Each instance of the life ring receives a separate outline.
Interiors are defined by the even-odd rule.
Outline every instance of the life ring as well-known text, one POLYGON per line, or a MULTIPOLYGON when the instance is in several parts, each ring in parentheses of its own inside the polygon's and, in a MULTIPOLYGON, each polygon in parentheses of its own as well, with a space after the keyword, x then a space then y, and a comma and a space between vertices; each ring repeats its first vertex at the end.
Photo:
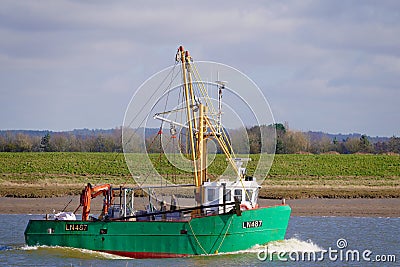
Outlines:
POLYGON ((249 210, 254 208, 248 203, 243 203, 241 204, 240 205, 240 209, 243 210, 249 210))

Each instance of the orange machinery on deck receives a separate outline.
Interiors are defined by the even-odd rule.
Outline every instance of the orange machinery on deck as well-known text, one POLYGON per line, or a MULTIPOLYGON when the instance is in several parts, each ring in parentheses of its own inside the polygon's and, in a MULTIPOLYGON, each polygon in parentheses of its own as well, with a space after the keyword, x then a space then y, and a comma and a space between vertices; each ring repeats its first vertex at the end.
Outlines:
POLYGON ((104 200, 102 212, 99 218, 100 219, 106 214, 108 213, 108 210, 111 204, 112 204, 113 196, 110 184, 105 184, 93 187, 89 182, 82 191, 80 199, 80 205, 78 208, 81 206, 83 207, 82 214, 82 220, 86 222, 89 218, 90 211, 91 205, 91 199, 96 197, 102 194, 104 196, 104 200))

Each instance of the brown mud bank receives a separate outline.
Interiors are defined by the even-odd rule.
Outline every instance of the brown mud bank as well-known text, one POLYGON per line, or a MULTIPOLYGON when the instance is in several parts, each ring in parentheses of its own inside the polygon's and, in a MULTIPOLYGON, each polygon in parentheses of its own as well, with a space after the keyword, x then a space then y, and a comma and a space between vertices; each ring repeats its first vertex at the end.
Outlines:
MULTIPOLYGON (((361 199, 360 198, 352 199, 318 199, 296 199, 286 200, 286 204, 291 206, 293 216, 343 216, 366 217, 400 217, 400 198, 361 199)), ((62 197, 40 198, 16 198, 0 197, 0 214, 50 214, 64 210, 69 211, 73 211, 79 204, 79 196, 66 196, 62 197)), ((278 205, 282 202, 279 200, 265 199, 259 199, 260 206, 267 206, 278 205)), ((93 207, 92 212, 95 214, 100 212, 102 201, 101 197, 93 200, 93 207)), ((136 198, 138 206, 145 204, 145 198, 136 198)))

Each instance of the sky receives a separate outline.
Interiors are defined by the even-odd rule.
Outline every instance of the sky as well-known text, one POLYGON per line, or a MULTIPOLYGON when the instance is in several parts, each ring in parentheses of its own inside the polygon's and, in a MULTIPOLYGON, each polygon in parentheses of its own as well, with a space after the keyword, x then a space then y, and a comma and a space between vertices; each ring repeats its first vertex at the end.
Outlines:
POLYGON ((304 131, 312 130, 333 133, 359 133, 374 136, 400 136, 400 1, 392 1, 195 1, 13 1, 1 0, 0 7, 0 129, 65 130, 84 128, 114 128, 122 125, 125 111, 134 92, 153 74, 173 64, 178 46, 184 44, 195 60, 208 60, 227 64, 248 75, 259 87, 267 99, 277 122, 288 122, 290 129, 304 131))

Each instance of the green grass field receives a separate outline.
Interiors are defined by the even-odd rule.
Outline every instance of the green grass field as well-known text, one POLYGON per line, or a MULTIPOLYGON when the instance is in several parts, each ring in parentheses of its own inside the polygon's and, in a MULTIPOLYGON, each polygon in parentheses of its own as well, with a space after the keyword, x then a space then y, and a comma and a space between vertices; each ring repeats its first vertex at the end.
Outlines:
MULTIPOLYGON (((276 155, 274 162, 267 178, 264 182, 260 196, 272 198, 337 197, 400 197, 400 156, 384 155, 276 155)), ((69 194, 78 194, 84 185, 89 182, 93 184, 111 183, 117 186, 123 184, 133 185, 134 181, 126 165, 123 154, 107 153, 0 153, 0 196, 35 197, 42 197, 57 196, 69 194)), ((222 155, 218 155, 215 161, 209 168, 210 176, 217 176, 225 167, 227 163, 222 155)), ((165 164, 157 167, 160 173, 164 175, 170 175, 173 171, 172 167, 165 164)), ((144 155, 138 154, 133 156, 137 161, 139 174, 144 155)), ((251 170, 256 162, 258 155, 252 155, 253 160, 248 167, 251 170)), ((158 164, 159 154, 153 154, 151 159, 158 164)), ((185 173, 178 173, 183 178, 185 173)))

